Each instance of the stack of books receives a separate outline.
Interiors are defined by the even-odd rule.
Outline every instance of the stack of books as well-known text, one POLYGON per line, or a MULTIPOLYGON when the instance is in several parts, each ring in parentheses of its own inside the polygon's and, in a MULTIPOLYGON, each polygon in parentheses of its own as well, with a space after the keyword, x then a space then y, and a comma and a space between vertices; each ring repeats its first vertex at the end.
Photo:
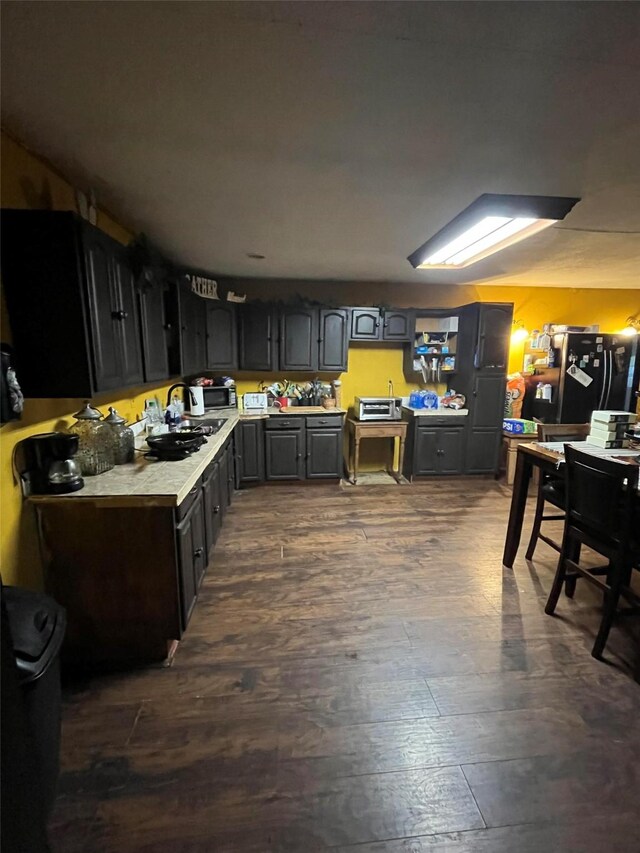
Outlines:
POLYGON ((589 435, 587 439, 588 443, 603 449, 621 449, 629 446, 629 440, 624 436, 636 421, 637 416, 631 412, 619 411, 597 410, 592 413, 589 435))

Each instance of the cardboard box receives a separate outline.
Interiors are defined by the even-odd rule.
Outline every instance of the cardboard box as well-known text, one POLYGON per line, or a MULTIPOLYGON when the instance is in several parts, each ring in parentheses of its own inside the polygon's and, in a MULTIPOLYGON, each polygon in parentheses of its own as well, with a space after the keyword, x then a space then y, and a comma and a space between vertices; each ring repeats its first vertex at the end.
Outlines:
POLYGON ((598 435, 590 434, 586 440, 586 444, 590 444, 602 449, 622 449, 629 446, 629 439, 620 438, 611 440, 607 438, 603 438, 598 435))
POLYGON ((597 410, 592 413, 591 422, 593 426, 596 423, 600 424, 623 423, 632 424, 636 422, 637 416, 633 413, 624 411, 606 410, 597 410))
POLYGON ((507 418, 503 420, 503 431, 513 434, 529 434, 533 435, 537 434, 537 426, 535 422, 530 420, 513 418, 507 418))

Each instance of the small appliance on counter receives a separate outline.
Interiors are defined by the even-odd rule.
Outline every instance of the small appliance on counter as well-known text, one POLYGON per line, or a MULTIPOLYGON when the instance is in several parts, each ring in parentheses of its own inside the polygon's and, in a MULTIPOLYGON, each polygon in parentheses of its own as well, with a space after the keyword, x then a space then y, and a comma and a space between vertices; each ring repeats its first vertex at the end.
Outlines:
POLYGON ((402 416, 402 399, 397 397, 355 397, 355 417, 359 420, 400 420, 402 416))
POLYGON ((74 457, 78 451, 79 440, 77 435, 58 432, 51 432, 28 437, 20 444, 23 460, 23 470, 20 476, 24 494, 63 494, 75 492, 83 488, 84 484, 79 465, 74 457))
POLYGON ((168 409, 172 405, 173 393, 176 389, 180 388, 184 389, 184 400, 185 406, 189 413, 195 416, 200 416, 205 414, 204 398, 203 393, 203 388, 199 386, 190 386, 185 383, 177 383, 168 388, 166 405, 168 409))
POLYGON ((268 406, 268 395, 264 392, 257 392, 253 393, 245 393, 243 396, 243 406, 244 414, 250 415, 267 414, 268 406))

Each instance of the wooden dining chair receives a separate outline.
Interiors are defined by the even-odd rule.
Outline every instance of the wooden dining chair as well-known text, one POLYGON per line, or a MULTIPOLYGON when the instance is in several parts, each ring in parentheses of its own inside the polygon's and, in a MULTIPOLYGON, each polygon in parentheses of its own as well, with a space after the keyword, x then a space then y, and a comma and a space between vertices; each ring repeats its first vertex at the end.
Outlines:
MULTIPOLYGON (((563 512, 559 514, 544 514, 545 503, 549 503, 556 508, 564 510, 565 497, 564 492, 564 476, 559 471, 558 476, 540 474, 539 478, 534 519, 530 538, 526 554, 526 560, 532 560, 539 538, 555 550, 559 552, 562 545, 541 532, 542 521, 564 520, 565 516, 563 512)), ((538 441, 553 442, 579 441, 586 439, 589 432, 589 424, 539 424, 537 425, 538 435, 538 441)))
POLYGON ((621 596, 638 606, 640 599, 629 587, 633 568, 638 568, 640 560, 640 540, 637 524, 639 466, 592 455, 565 444, 566 475, 565 479, 566 501, 566 519, 559 561, 545 611, 549 615, 554 614, 563 583, 583 577, 604 592, 604 602, 602 618, 592 651, 593 657, 601 659, 621 596), (583 544, 607 559, 607 564, 595 567, 584 567, 574 556, 583 544))

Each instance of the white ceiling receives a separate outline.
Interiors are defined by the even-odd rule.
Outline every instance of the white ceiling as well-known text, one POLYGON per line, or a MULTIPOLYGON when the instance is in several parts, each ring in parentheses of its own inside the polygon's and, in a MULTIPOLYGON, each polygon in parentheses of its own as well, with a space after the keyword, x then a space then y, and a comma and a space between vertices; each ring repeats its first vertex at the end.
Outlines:
POLYGON ((174 258, 219 274, 306 278, 638 288, 640 267, 640 2, 297 2, 6 2, 2 3, 3 124, 81 183, 97 188, 98 199, 123 220, 146 233, 174 258), (562 224, 462 271, 413 271, 405 257, 483 192, 578 196, 583 199, 562 224), (251 252, 265 254, 264 261, 247 258, 251 252))

